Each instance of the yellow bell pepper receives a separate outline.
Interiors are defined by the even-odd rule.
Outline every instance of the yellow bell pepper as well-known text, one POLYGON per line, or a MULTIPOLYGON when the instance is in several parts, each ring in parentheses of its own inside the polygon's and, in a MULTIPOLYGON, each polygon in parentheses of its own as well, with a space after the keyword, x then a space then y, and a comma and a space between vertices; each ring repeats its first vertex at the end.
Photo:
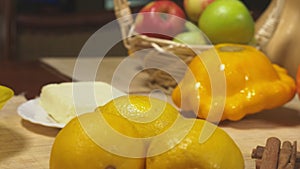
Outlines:
POLYGON ((4 86, 1 86, 0 84, 0 110, 4 105, 14 94, 13 90, 11 90, 11 89, 4 86))
POLYGON ((186 73, 183 79, 173 91, 172 98, 175 104, 185 110, 194 110, 197 106, 197 116, 204 119, 208 117, 209 112, 216 112, 214 111, 210 111, 210 108, 218 110, 218 105, 212 104, 212 97, 211 80, 215 77, 209 77, 209 75, 203 60, 206 60, 206 64, 208 63, 220 71, 224 71, 225 77, 224 87, 225 91, 223 97, 218 99, 224 102, 223 106, 224 110, 220 120, 230 119, 234 121, 242 119, 245 115, 259 112, 265 109, 270 109, 281 106, 289 101, 295 96, 296 90, 295 80, 287 74, 287 71, 283 68, 275 64, 272 64, 268 58, 261 52, 252 46, 235 44, 219 44, 213 48, 203 52, 192 60, 188 67, 192 73, 186 73), (213 54, 218 54, 221 64, 213 64, 215 58, 212 57, 213 54), (181 106, 183 100, 186 104, 181 106), (193 77, 195 80, 191 80, 193 77))
POLYGON ((300 97, 300 66, 299 64, 296 76, 296 87, 297 89, 296 88, 298 95, 299 99, 300 97))

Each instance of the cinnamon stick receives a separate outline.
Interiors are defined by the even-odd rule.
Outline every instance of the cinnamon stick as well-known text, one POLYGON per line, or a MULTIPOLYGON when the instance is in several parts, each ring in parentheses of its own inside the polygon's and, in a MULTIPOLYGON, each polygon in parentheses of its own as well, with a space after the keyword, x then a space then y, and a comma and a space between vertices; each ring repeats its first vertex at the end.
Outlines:
POLYGON ((293 168, 295 168, 296 162, 297 148, 297 143, 295 140, 292 147, 292 152, 290 160, 290 164, 291 164, 293 168))
POLYGON ((291 142, 287 141, 285 141, 284 143, 283 141, 282 147, 280 151, 278 165, 278 169, 286 169, 287 166, 290 161, 291 156, 292 152, 292 146, 291 142))
POLYGON ((263 153, 261 166, 260 169, 277 169, 279 154, 279 153, 281 142, 278 138, 274 137, 271 137, 267 139, 266 145, 265 149, 263 153))
MULTIPOLYGON (((261 146, 257 146, 257 148, 252 150, 251 158, 256 159, 261 159, 262 157, 263 152, 265 147, 261 146)), ((297 152, 296 155, 296 163, 300 163, 300 152, 297 152)))
POLYGON ((261 159, 257 159, 255 162, 256 166, 256 169, 260 169, 260 168, 262 161, 261 159))
POLYGON ((293 165, 290 163, 283 169, 295 169, 293 165))
MULTIPOLYGON (((293 144, 292 146, 291 143, 289 143, 285 145, 286 146, 285 149, 286 148, 290 149, 286 152, 290 153, 286 155, 288 156, 284 158, 288 158, 286 159, 282 159, 282 162, 286 162, 286 164, 283 163, 282 166, 282 168, 277 168, 280 169, 295 169, 296 163, 297 148, 297 144, 296 140, 293 144)), ((284 149, 284 148, 284 144, 283 147, 281 151, 284 149)))
POLYGON ((265 147, 261 146, 258 145, 255 149, 253 149, 251 156, 251 158, 260 159, 261 159, 264 151, 265 147))
POLYGON ((280 144, 281 144, 279 139, 274 137, 272 137, 267 139, 267 142, 265 147, 261 146, 257 146, 252 152, 251 157, 256 159, 256 169, 300 169, 300 152, 297 152, 297 143, 295 140, 292 145, 292 143, 288 141, 284 141, 281 148, 280 149, 280 144))

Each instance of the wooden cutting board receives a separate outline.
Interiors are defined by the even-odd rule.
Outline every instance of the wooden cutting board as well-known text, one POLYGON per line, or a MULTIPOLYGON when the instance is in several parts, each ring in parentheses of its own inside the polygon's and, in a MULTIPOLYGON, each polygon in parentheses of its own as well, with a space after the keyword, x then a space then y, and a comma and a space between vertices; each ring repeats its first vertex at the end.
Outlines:
MULTIPOLYGON (((27 100, 22 96, 16 96, 8 102, 8 103, 0 112, 0 169, 48 169, 51 147, 59 129, 45 127, 22 120, 17 114, 17 107, 27 100)), ((265 142, 268 137, 275 136, 281 139, 282 141, 287 140, 300 142, 300 102, 297 97, 293 101, 283 107, 273 110, 265 111, 258 114, 248 116, 242 120, 237 122, 230 122, 229 120, 218 125, 225 130, 235 141, 240 148, 244 156, 245 160, 246 169, 255 169, 255 161, 250 157, 252 149, 259 145, 265 145, 265 142)))
POLYGON ((17 107, 22 103, 26 101, 25 97, 21 96, 16 96, 10 100, 0 112, 0 169, 48 169, 49 160, 51 147, 55 137, 59 130, 59 129, 40 126, 21 119, 21 118, 17 113, 17 107))

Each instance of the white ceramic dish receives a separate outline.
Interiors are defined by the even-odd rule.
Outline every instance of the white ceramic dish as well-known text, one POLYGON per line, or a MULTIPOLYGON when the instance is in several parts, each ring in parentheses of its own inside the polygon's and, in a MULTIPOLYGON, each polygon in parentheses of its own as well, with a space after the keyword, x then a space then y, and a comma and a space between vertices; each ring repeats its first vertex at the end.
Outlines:
MULTIPOLYGON (((59 123, 52 118, 43 108, 40 104, 39 102, 39 98, 35 99, 29 100, 26 102, 20 105, 17 110, 18 114, 24 119, 33 123, 49 127, 62 128, 67 124, 61 123, 59 123)), ((105 104, 111 100, 112 99, 126 94, 115 88, 111 88, 111 86, 105 83, 103 83, 101 90, 104 90, 99 92, 103 93, 103 95, 101 95, 101 98, 97 98, 97 105, 100 106, 105 104), (114 91, 111 93, 107 91, 112 91, 110 90, 114 91)), ((88 112, 93 111, 95 107, 91 107, 87 106, 84 112, 88 112)), ((85 105, 84 101, 81 103, 85 105)), ((85 99, 88 100, 90 99, 85 99)))
POLYGON ((66 125, 65 124, 59 123, 58 123, 50 116, 48 114, 39 104, 39 98, 35 98, 37 99, 30 100, 20 105, 17 110, 18 114, 24 119, 33 123, 49 127, 62 128, 66 125))

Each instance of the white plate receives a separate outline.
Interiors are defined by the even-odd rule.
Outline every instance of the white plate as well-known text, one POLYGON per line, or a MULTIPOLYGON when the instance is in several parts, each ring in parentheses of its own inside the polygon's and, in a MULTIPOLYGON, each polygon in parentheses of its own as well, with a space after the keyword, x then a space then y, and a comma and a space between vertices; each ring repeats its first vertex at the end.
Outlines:
POLYGON ((39 98, 35 98, 37 99, 30 100, 20 105, 17 110, 18 114, 24 119, 36 124, 38 124, 49 127, 62 128, 66 125, 65 124, 59 123, 58 123, 52 118, 48 114, 39 104, 39 98))
MULTIPOLYGON (((17 110, 18 114, 24 119, 29 121, 33 123, 49 127, 59 128, 63 128, 66 124, 56 122, 40 105, 39 102, 39 98, 35 98, 37 99, 30 100, 20 105, 17 110)), ((300 116, 300 107, 298 95, 296 95, 292 100, 283 106, 284 107, 293 109, 298 111, 300 116)), ((153 92, 151 96, 159 99, 166 100, 170 103, 175 107, 177 108, 172 101, 170 97, 167 97, 163 94, 155 92, 153 92)), ((117 97, 123 95, 125 95, 126 94, 122 92, 117 90, 115 90, 119 92, 113 97, 117 97)))
MULTIPOLYGON (((20 105, 17 110, 19 116, 20 116, 24 119, 33 123, 49 127, 62 128, 67 124, 61 123, 59 123, 52 118, 43 108, 39 103, 39 98, 35 99, 29 100, 26 102, 20 105)), ((103 83, 101 90, 103 90, 103 95, 98 100, 97 105, 101 106, 102 105, 106 104, 108 102, 113 98, 120 97, 118 96, 126 95, 125 93, 113 87, 112 90, 113 90, 113 94, 107 91, 111 91, 111 86, 107 84, 103 83)), ((94 107, 85 107, 85 111, 83 112, 88 112, 94 110, 94 107)), ((77 82, 80 83, 82 82, 77 82)))

